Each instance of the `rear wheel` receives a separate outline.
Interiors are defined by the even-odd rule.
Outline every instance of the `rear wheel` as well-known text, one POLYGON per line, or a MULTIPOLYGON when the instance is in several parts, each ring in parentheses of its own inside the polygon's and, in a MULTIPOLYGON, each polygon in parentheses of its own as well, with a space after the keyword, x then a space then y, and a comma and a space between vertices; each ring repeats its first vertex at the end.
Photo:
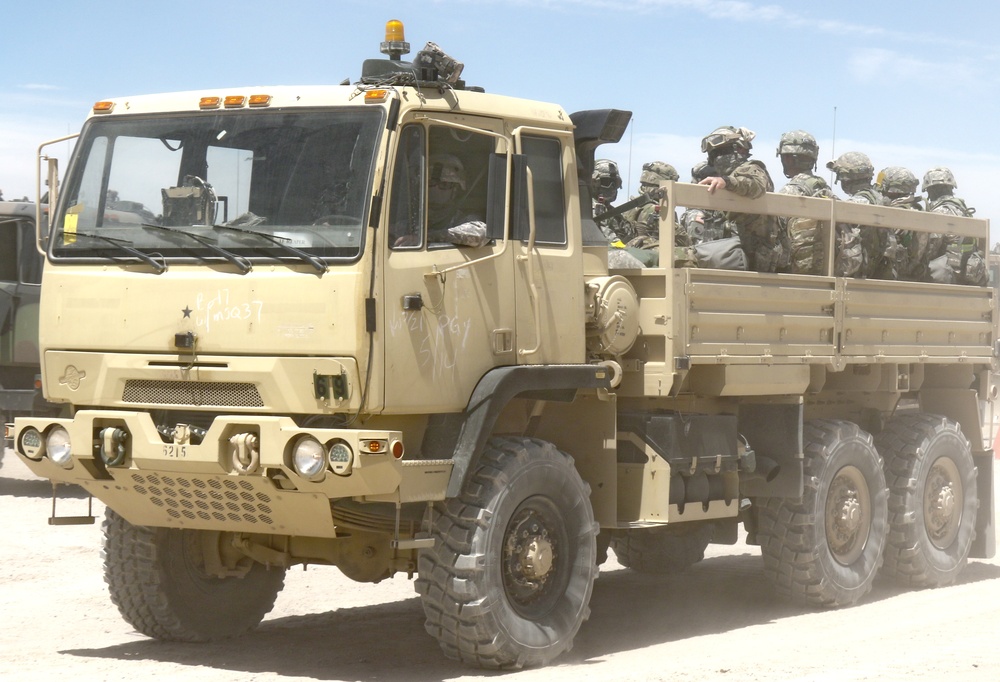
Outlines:
POLYGON ((893 418, 876 440, 876 445, 885 459, 886 476, 889 487, 890 532, 883 573, 910 587, 934 587, 952 583, 965 565, 975 536, 975 523, 978 506, 976 471, 969 443, 957 423, 937 415, 915 414, 893 418))
POLYGON ((138 527, 131 525, 111 509, 107 509, 103 524, 104 538, 103 554, 105 579, 113 601, 126 621, 143 634, 157 639, 173 641, 204 642, 234 637, 256 627, 272 607, 283 585, 285 569, 265 566, 247 559, 238 574, 220 578, 205 571, 204 554, 211 542, 218 542, 219 534, 206 531, 138 527))
POLYGON ((495 438, 491 440, 460 496, 435 505, 429 527, 436 546, 420 554, 417 587, 425 611, 427 631, 436 638, 447 656, 477 666, 489 668, 516 668, 545 664, 572 647, 574 637, 589 614, 589 602, 596 573, 596 526, 589 500, 589 487, 579 476, 570 457, 548 442, 519 438, 495 438))
POLYGON ((802 499, 774 498, 760 500, 759 533, 766 573, 781 594, 812 605, 834 607, 853 604, 870 591, 874 579, 883 560, 888 516, 886 487, 881 460, 872 443, 872 437, 853 423, 833 420, 817 420, 804 424, 805 460, 804 492, 802 499))
POLYGON ((657 574, 672 574, 679 573, 704 559, 705 550, 712 540, 713 525, 709 524, 695 524, 688 523, 675 526, 627 530, 611 539, 611 546, 620 564, 637 572, 657 574))

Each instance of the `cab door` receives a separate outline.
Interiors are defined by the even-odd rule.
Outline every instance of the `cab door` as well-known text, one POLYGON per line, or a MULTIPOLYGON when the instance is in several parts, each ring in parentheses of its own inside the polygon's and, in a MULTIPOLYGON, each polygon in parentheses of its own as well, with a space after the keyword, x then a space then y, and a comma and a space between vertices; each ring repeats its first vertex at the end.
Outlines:
POLYGON ((580 218, 569 209, 574 205, 570 188, 577 185, 572 133, 521 128, 514 131, 515 145, 528 170, 514 182, 515 203, 511 242, 514 255, 517 360, 519 364, 547 364, 580 363, 585 362, 583 261, 580 251, 580 218))
POLYGON ((42 258, 35 248, 33 221, 23 217, 0 217, 0 361, 5 365, 37 366, 39 362, 38 335, 38 311, 42 258))
POLYGON ((381 243, 386 250, 383 282, 385 394, 383 413, 457 412, 465 408, 476 383, 492 367, 515 364, 515 309, 513 256, 502 233, 504 184, 495 177, 510 147, 500 122, 489 118, 421 112, 421 119, 403 120, 398 131, 388 199, 388 215, 381 243), (432 182, 455 179, 454 163, 443 178, 431 177, 430 159, 443 154, 460 161, 462 188, 456 195, 456 216, 487 221, 492 238, 480 247, 441 242, 437 230, 427 230, 436 207, 430 205, 428 193, 432 182))

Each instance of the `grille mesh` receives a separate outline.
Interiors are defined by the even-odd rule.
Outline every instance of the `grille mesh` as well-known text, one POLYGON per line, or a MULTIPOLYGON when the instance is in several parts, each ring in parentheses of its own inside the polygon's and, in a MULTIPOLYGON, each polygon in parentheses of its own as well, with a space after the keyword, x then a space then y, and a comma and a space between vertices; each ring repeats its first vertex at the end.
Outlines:
POLYGON ((274 523, 271 496, 263 492, 255 492, 253 484, 247 479, 193 479, 178 475, 144 474, 133 473, 132 477, 134 490, 148 499, 152 504, 162 509, 170 518, 207 521, 261 524, 270 525, 274 523))
POLYGON ((135 404, 154 404, 227 407, 263 407, 264 403, 255 385, 250 383, 232 382, 196 382, 137 380, 127 380, 125 386, 122 398, 124 402, 135 404))

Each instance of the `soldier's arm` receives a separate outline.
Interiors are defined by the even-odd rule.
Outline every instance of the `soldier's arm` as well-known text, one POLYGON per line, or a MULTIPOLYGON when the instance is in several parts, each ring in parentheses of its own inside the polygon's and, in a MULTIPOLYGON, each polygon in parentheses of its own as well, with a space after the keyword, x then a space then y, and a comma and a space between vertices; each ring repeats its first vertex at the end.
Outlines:
POLYGON ((731 175, 724 177, 725 183, 725 188, 739 195, 753 198, 757 198, 773 188, 769 177, 763 168, 753 163, 744 163, 733 171, 731 175))

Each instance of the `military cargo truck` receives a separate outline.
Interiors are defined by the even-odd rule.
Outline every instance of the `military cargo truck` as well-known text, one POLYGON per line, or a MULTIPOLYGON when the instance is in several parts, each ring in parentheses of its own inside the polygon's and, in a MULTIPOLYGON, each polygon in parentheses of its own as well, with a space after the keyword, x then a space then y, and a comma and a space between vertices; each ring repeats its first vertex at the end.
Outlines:
MULTIPOLYGON (((38 308, 43 258, 35 245, 35 204, 23 202, 0 202, 0 411, 5 424, 12 421, 16 414, 27 415, 46 408, 41 389, 38 337, 38 308)), ((3 455, 0 451, 0 466, 3 455)))
MULTIPOLYGON (((620 140, 631 114, 613 109, 568 113, 557 105, 490 94, 461 80, 462 65, 430 43, 408 63, 401 27, 390 21, 381 59, 367 60, 358 83, 333 87, 232 88, 101 101, 84 124, 54 212, 43 284, 41 334, 46 395, 71 407, 71 417, 17 419, 15 450, 32 471, 57 483, 76 483, 106 504, 104 568, 112 599, 128 622, 148 637, 201 642, 238 635, 260 623, 293 565, 329 564, 355 580, 377 582, 399 572, 415 578, 430 632, 448 656, 491 669, 545 664, 569 648, 585 619, 598 566, 610 550, 628 569, 659 574, 681 570, 700 560, 708 543, 735 543, 743 526, 778 592, 808 605, 838 608, 862 599, 879 570, 914 588, 949 584, 970 558, 993 555, 993 455, 979 415, 996 357, 996 294, 990 287, 837 278, 829 255, 824 275, 770 274, 674 266, 672 221, 661 221, 660 268, 608 271, 608 245, 593 220, 589 184, 596 147, 620 140), (441 238, 433 192, 446 180, 460 187, 453 216, 478 216, 485 244, 460 247, 441 238), (433 161, 448 155, 447 179, 433 161)), ((815 219, 834 254, 834 224, 844 223, 987 238, 988 221, 774 194, 752 200, 667 181, 661 217, 681 206, 815 219)), ((62 515, 53 522, 93 521, 91 516, 62 515)))

